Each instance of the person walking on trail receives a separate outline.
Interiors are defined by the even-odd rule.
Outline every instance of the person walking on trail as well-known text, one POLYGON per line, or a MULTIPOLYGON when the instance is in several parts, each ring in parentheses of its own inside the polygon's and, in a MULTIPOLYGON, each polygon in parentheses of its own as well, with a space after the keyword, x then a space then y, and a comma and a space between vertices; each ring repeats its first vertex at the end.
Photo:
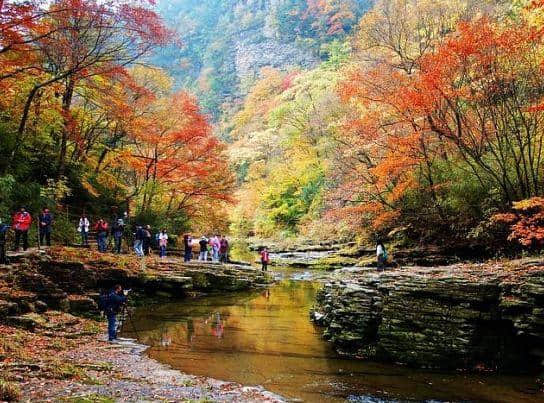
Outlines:
POLYGON ((158 234, 159 254, 160 257, 163 258, 166 256, 166 250, 168 242, 168 235, 166 231, 166 229, 162 229, 162 231, 158 234))
POLYGON ((214 262, 218 262, 219 260, 220 240, 218 235, 215 235, 210 241, 212 256, 212 261, 214 262))
POLYGON ((143 257, 144 255, 143 248, 143 244, 144 232, 142 226, 138 225, 136 228, 134 246, 134 250, 138 257, 143 257))
POLYGON ((7 264, 6 251, 6 235, 10 227, 9 225, 3 224, 1 218, 0 221, 0 264, 7 264))
POLYGON ((151 227, 150 225, 146 225, 143 229, 143 241, 142 245, 143 249, 143 252, 145 256, 149 256, 150 255, 150 251, 152 238, 151 227))
POLYGON ((262 267, 262 271, 265 272, 267 271, 267 267, 270 261, 269 253, 267 247, 264 247, 262 251, 260 253, 262 267))
POLYGON ((127 292, 124 292, 120 285, 116 285, 110 292, 107 296, 105 303, 104 312, 107 318, 108 322, 108 339, 111 343, 117 339, 117 316, 123 304, 125 304, 127 300, 127 292))
POLYGON ((20 242, 22 241, 24 251, 28 250, 28 232, 30 228, 32 222, 32 218, 30 214, 26 210, 23 206, 13 217, 13 228, 15 232, 15 250, 18 251, 20 242))
POLYGON ((229 244, 227 239, 223 236, 221 236, 220 243, 219 256, 220 254, 220 262, 224 263, 228 263, 228 258, 229 244))
POLYGON ((121 252, 122 241, 124 234, 124 221, 121 219, 117 219, 117 221, 113 224, 111 233, 114 239, 114 252, 118 254, 122 253, 121 252))
POLYGON ((52 229, 53 217, 48 208, 44 208, 39 216, 39 233, 40 245, 44 245, 44 239, 46 242, 46 246, 51 246, 51 237, 52 229))
POLYGON ((96 222, 95 228, 97 235, 98 250, 103 253, 107 251, 108 226, 109 227, 107 222, 101 218, 96 222))
POLYGON ((90 226, 90 222, 86 216, 85 214, 82 214, 79 220, 79 222, 77 230, 79 232, 81 236, 81 244, 85 246, 88 246, 88 235, 90 226))
POLYGON ((382 241, 378 240, 376 245, 377 265, 377 269, 378 271, 382 271, 386 268, 385 267, 387 260, 387 252, 385 247, 382 241))
POLYGON ((185 234, 183 238, 184 248, 184 262, 190 262, 192 258, 192 239, 190 235, 189 234, 185 234))
POLYGON ((204 236, 202 236, 200 242, 199 240, 200 249, 199 260, 202 261, 206 262, 208 257, 208 243, 209 243, 208 239, 204 236))

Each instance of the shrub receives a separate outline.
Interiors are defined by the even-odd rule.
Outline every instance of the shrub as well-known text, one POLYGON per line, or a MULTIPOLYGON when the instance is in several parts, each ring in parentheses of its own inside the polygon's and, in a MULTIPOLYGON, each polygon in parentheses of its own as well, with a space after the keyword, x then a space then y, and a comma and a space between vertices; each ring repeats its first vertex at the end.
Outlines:
POLYGON ((542 247, 544 244, 544 197, 534 197, 513 203, 512 212, 497 214, 492 217, 495 222, 510 224, 510 232, 508 239, 512 241, 516 241, 526 247, 542 247))
POLYGON ((0 401, 14 402, 20 400, 21 396, 20 390, 18 386, 14 384, 0 379, 0 401))

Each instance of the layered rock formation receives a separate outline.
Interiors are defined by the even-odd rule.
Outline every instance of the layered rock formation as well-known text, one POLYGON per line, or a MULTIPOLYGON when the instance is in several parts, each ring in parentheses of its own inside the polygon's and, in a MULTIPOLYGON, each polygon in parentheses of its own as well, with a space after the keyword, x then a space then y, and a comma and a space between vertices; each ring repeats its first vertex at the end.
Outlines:
POLYGON ((338 350, 353 356, 390 361, 421 367, 450 368, 484 368, 504 370, 526 370, 538 367, 544 355, 544 269, 538 261, 488 265, 459 265, 432 269, 416 268, 380 273, 370 269, 343 269, 338 275, 344 279, 328 282, 319 295, 316 308, 312 315, 315 321, 325 327, 324 336, 336 345, 338 350))
POLYGON ((61 249, 52 252, 53 256, 35 255, 27 256, 19 262, 10 266, 0 266, 0 323, 4 322, 23 327, 31 327, 32 318, 26 315, 51 309, 76 313, 98 313, 97 301, 99 289, 107 289, 117 283, 143 294, 174 298, 184 297, 190 292, 220 292, 245 290, 264 286, 270 282, 270 278, 258 271, 246 266, 205 263, 193 263, 185 264, 174 258, 166 262, 150 259, 145 265, 142 260, 127 256, 102 255, 83 250, 61 249))

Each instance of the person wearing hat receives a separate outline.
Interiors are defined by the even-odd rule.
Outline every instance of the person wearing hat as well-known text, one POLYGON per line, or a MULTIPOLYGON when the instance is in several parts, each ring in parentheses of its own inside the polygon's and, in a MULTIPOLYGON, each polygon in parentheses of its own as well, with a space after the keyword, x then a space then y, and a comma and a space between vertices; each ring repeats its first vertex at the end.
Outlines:
POLYGON ((24 207, 21 207, 19 211, 13 215, 13 228, 15 231, 15 248, 16 252, 19 248, 19 245, 22 239, 23 249, 25 252, 28 248, 28 232, 30 228, 32 222, 32 218, 30 214, 26 210, 24 207))
POLYGON ((208 253, 208 239, 204 236, 202 236, 200 242, 199 240, 200 249, 199 260, 202 261, 206 262, 207 261, 208 253))

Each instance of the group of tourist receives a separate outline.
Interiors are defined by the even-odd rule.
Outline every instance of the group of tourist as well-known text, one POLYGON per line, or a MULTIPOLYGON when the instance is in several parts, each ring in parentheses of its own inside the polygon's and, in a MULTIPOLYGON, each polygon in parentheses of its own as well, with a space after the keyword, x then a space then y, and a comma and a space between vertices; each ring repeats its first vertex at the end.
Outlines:
POLYGON ((220 262, 224 263, 228 262, 230 246, 228 241, 225 236, 217 234, 214 236, 209 238, 204 235, 197 241, 189 234, 185 234, 183 238, 184 248, 184 262, 191 262, 193 254, 193 246, 199 245, 199 254, 198 261, 208 261, 209 255, 213 262, 220 262))
MULTIPOLYGON (((27 250, 29 245, 28 238, 28 234, 33 220, 31 215, 23 206, 12 216, 12 226, 11 226, 15 233, 15 241, 14 250, 18 251, 21 244, 25 251, 27 250)), ((40 244, 43 245, 51 246, 51 239, 53 220, 53 216, 48 208, 44 208, 38 217, 39 239, 40 244)), ((3 231, 5 233, 9 227, 5 224, 3 231)))
MULTIPOLYGON (((210 237, 203 236, 196 242, 190 234, 185 234, 183 238, 184 250, 184 262, 190 262, 193 257, 193 247, 198 243, 199 250, 198 261, 208 261, 208 257, 211 257, 211 261, 225 263, 229 261, 229 243, 225 236, 217 234, 210 237)), ((123 218, 114 218, 110 229, 108 222, 100 217, 94 225, 99 252, 108 252, 108 237, 110 233, 114 241, 113 252, 121 254, 122 241, 125 235, 125 223, 123 218)), ((18 251, 21 243, 24 251, 28 250, 28 233, 32 223, 32 215, 23 206, 12 217, 12 227, 15 233, 15 241, 14 250, 18 251)), ((138 257, 142 257, 150 254, 152 242, 152 231, 150 225, 137 225, 134 235, 134 243, 133 248, 138 257)), ((38 217, 39 240, 40 244, 50 246, 53 222, 53 216, 48 208, 44 208, 38 217)), ((89 246, 88 236, 92 224, 85 214, 81 214, 77 229, 81 236, 81 245, 89 246)), ((386 249, 382 241, 378 240, 376 244, 377 270, 382 272, 387 264, 388 258, 386 249)), ((165 258, 169 237, 167 232, 164 228, 154 236, 159 249, 160 258, 165 258)), ((6 262, 5 254, 6 234, 10 227, 0 221, 0 265, 6 262)), ((270 255, 266 247, 260 251, 260 259, 262 266, 262 271, 266 271, 270 261, 270 255)))
MULTIPOLYGON (((108 249, 108 238, 110 235, 113 239, 113 253, 121 254, 123 240, 126 236, 125 231, 126 224, 124 218, 114 218, 110 229, 109 223, 100 217, 93 227, 96 233, 98 248, 99 252, 106 252, 108 249)), ((150 225, 137 225, 133 234, 134 240, 133 249, 137 256, 141 257, 150 255, 151 251, 153 237, 152 230, 150 225)), ((82 245, 89 246, 88 237, 91 223, 84 213, 80 218, 77 230, 81 235, 81 241, 82 245)), ((168 234, 164 228, 154 236, 159 248, 159 255, 161 258, 166 256, 166 250, 168 242, 168 234)))

